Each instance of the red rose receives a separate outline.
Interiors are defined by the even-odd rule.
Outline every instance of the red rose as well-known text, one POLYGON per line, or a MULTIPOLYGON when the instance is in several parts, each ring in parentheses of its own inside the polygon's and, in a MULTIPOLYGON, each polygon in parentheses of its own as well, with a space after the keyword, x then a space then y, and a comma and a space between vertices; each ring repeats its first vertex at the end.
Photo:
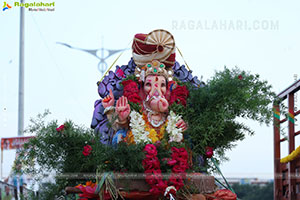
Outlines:
POLYGON ((179 104, 179 103, 185 106, 186 106, 186 101, 188 97, 189 92, 186 87, 187 86, 183 86, 177 85, 176 88, 171 91, 170 101, 169 102, 171 106, 174 102, 178 104, 179 104))
POLYGON ((141 103, 141 101, 142 101, 140 96, 136 93, 132 93, 132 94, 127 95, 128 100, 133 103, 141 103))
POLYGON ((116 75, 120 77, 125 78, 124 71, 120 68, 116 71, 116 75))
POLYGON ((144 149, 143 152, 144 150, 147 154, 146 155, 147 158, 152 158, 157 156, 157 151, 155 145, 151 144, 147 144, 144 149))
POLYGON ((161 193, 161 192, 157 187, 153 187, 148 191, 154 195, 160 195, 161 193))
POLYGON ((147 169, 146 171, 145 169, 145 174, 154 174, 156 178, 157 177, 161 177, 161 170, 159 169, 147 169))
POLYGON ((183 188, 184 184, 183 181, 181 177, 177 175, 176 176, 172 175, 171 176, 169 180, 169 181, 171 184, 172 185, 177 189, 175 190, 179 190, 182 186, 183 188))
POLYGON ((82 152, 84 156, 87 156, 91 154, 92 148, 90 145, 86 145, 85 147, 84 145, 84 149, 83 152, 82 152))
POLYGON ((177 162, 178 161, 173 159, 169 161, 168 162, 167 164, 171 166, 175 165, 177 162))
POLYGON ((172 147, 171 149, 172 153, 171 157, 173 158, 171 159, 176 159, 179 155, 179 149, 175 147, 172 147))
POLYGON ((206 156, 207 158, 211 158, 213 155, 213 148, 211 147, 206 147, 206 156))
POLYGON ((56 127, 56 131, 61 132, 64 130, 65 126, 64 124, 62 125, 57 128, 56 127))
POLYGON ((157 185, 156 183, 156 186, 159 190, 164 192, 165 190, 168 186, 165 181, 160 180, 158 183, 157 185))
POLYGON ((145 178, 146 182, 150 185, 155 185, 157 183, 157 179, 155 179, 154 175, 147 175, 145 178))
POLYGON ((243 78, 242 74, 241 76, 240 74, 238 77, 239 80, 242 80, 243 78))
POLYGON ((189 168, 188 163, 186 162, 180 162, 179 167, 180 165, 180 168, 184 170, 184 171, 189 168))
POLYGON ((182 173, 186 170, 182 168, 181 167, 180 165, 176 165, 172 168, 172 172, 177 173, 182 173))
POLYGON ((179 148, 178 151, 181 155, 185 155, 188 156, 188 154, 185 148, 183 147, 181 148, 179 148))
POLYGON ((145 169, 144 174, 147 176, 152 175, 154 170, 155 169, 145 169))
POLYGON ((139 91, 137 83, 132 80, 126 80, 122 82, 123 87, 124 85, 123 91, 123 95, 131 102, 136 103, 140 103, 142 102, 141 98, 138 94, 139 91))
POLYGON ((187 161, 188 157, 188 153, 185 148, 180 148, 179 151, 179 157, 183 159, 186 159, 187 161))
POLYGON ((126 81, 122 81, 122 85, 124 86, 124 90, 125 94, 126 92, 131 93, 137 93, 139 92, 137 83, 135 81, 131 80, 124 80, 126 81))
POLYGON ((157 157, 152 157, 154 158, 148 158, 143 160, 142 163, 143 166, 145 170, 150 169, 159 169, 160 167, 160 163, 157 157))
POLYGON ((188 154, 186 150, 184 149, 186 148, 179 148, 179 149, 175 147, 172 147, 171 149, 173 153, 172 152, 172 156, 171 154, 173 160, 176 160, 180 162, 187 162, 188 158, 188 154))
POLYGON ((152 169, 148 169, 150 170, 145 170, 145 172, 146 178, 145 176, 146 181, 149 185, 153 185, 157 184, 160 179, 162 179, 161 170, 159 169, 156 170, 152 169))

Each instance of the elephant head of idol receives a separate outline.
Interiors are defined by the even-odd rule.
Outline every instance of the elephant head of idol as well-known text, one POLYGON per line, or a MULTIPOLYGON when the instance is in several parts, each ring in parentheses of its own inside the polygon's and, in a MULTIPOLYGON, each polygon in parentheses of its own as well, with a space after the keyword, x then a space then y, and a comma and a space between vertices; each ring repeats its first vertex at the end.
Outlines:
POLYGON ((143 93, 143 102, 144 108, 158 113, 163 113, 168 111, 169 104, 167 98, 169 94, 167 90, 167 80, 168 82, 167 71, 163 68, 165 68, 165 65, 156 60, 155 60, 150 63, 146 64, 145 77, 143 83, 142 91, 143 93))
POLYGON ((152 31, 148 34, 136 34, 133 40, 132 51, 133 49, 133 60, 137 66, 135 70, 135 75, 139 80, 142 84, 141 92, 143 93, 142 97, 143 101, 143 108, 149 112, 154 120, 156 115, 160 116, 160 113, 167 113, 169 105, 167 98, 168 99, 169 92, 167 88, 168 81, 172 80, 173 74, 172 67, 175 62, 175 44, 174 37, 167 31, 160 29, 152 31))

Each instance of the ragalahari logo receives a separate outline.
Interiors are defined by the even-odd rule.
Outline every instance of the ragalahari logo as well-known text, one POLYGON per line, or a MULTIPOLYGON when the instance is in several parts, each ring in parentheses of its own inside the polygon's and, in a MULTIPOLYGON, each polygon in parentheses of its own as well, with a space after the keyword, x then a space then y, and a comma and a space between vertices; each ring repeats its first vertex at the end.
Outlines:
POLYGON ((12 8, 10 5, 5 2, 4 1, 3 10, 4 11, 8 9, 12 8))

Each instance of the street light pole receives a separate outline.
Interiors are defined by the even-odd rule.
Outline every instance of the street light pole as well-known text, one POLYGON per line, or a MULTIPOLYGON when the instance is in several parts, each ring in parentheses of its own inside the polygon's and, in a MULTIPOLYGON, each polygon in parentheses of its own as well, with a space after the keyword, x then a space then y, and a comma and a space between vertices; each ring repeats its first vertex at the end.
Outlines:
POLYGON ((103 76, 106 71, 108 66, 106 60, 107 59, 111 56, 117 53, 127 50, 128 49, 119 49, 117 50, 107 49, 103 47, 103 36, 102 38, 102 47, 98 49, 85 49, 74 47, 66 43, 58 42, 57 43, 65 46, 69 48, 78 50, 83 51, 92 55, 96 57, 100 60, 98 64, 98 69, 100 72, 103 76), (104 55, 105 51, 108 53, 106 56, 104 55), (100 58, 98 54, 99 50, 101 52, 99 53, 101 57, 100 58))
MULTIPOLYGON (((18 110, 18 136, 22 136, 24 131, 24 9, 21 5, 20 10, 20 32, 19 51, 19 91, 18 110)), ((21 3, 24 3, 24 0, 21 0, 21 3)))

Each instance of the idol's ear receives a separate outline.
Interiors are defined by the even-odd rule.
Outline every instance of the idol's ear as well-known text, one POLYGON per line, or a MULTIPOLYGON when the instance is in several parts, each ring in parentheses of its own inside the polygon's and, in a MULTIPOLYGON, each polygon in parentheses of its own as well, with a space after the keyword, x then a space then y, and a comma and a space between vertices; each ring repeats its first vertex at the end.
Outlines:
POLYGON ((169 81, 167 82, 167 86, 166 95, 165 96, 168 101, 170 100, 171 93, 174 88, 174 87, 176 84, 176 82, 174 81, 169 81))
POLYGON ((177 83, 174 81, 169 81, 168 84, 168 90, 170 93, 177 87, 177 83))

